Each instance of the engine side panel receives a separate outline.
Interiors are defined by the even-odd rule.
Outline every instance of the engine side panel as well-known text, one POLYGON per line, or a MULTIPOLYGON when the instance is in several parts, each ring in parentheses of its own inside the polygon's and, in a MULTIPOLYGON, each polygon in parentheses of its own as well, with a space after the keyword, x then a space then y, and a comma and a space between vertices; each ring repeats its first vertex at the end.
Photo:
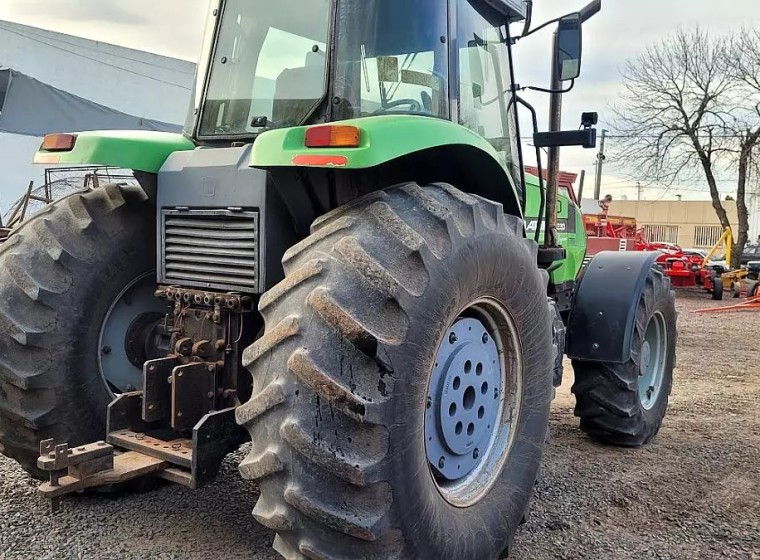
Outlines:
POLYGON ((173 153, 159 172, 157 193, 158 247, 158 267, 159 282, 179 286, 254 294, 263 293, 282 279, 283 273, 280 261, 285 250, 298 240, 292 225, 292 219, 276 190, 270 174, 266 171, 249 167, 251 146, 205 149, 173 153))

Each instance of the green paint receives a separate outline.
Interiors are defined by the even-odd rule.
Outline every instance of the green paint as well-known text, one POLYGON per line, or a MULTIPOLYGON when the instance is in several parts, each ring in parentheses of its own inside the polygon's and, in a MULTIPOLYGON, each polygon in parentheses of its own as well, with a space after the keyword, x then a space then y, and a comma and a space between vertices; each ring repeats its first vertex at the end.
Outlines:
POLYGON ((67 152, 52 152, 40 150, 35 154, 34 162, 43 164, 86 165, 100 165, 153 173, 157 173, 172 152, 191 150, 195 148, 194 144, 181 134, 141 131, 90 131, 78 133, 74 149, 67 152))
POLYGON ((251 166, 258 167, 292 166, 293 158, 298 155, 339 155, 347 157, 349 161, 346 168, 357 169, 374 167, 403 156, 426 149, 448 145, 464 145, 478 148, 492 156, 496 162, 500 161, 498 153, 489 142, 474 132, 458 124, 438 118, 410 115, 384 115, 336 122, 332 125, 352 125, 361 128, 360 146, 356 148, 305 148, 305 132, 308 127, 300 127, 270 130, 260 135, 254 144, 251 159, 251 166))
MULTIPOLYGON (((569 234, 566 227, 558 232, 560 243, 566 250, 567 256, 551 274, 551 283, 558 284, 575 280, 582 266, 586 253, 586 238, 582 213, 577 207, 575 213, 575 232, 569 234)), ((527 198, 526 221, 528 229, 527 236, 533 235, 536 220, 539 213, 540 203, 539 178, 526 173, 527 198)), ((557 212, 558 222, 567 224, 569 214, 569 198, 560 192, 557 201, 557 212)), ((540 241, 544 239, 544 231, 541 232, 540 241)))
MULTIPOLYGON (((428 149, 445 146, 458 145, 476 148, 489 155, 503 172, 503 183, 513 185, 512 181, 499 154, 488 141, 474 132, 458 124, 437 118, 409 115, 385 115, 337 122, 333 125, 354 125, 361 129, 360 144, 357 148, 323 148, 317 149, 305 147, 305 132, 308 127, 300 127, 271 130, 261 134, 253 145, 250 165, 258 168, 283 167, 292 167, 294 158, 303 155, 326 156, 344 156, 348 163, 340 169, 363 169, 375 167, 406 155, 428 149)), ((560 232, 560 242, 567 251, 567 258, 551 273, 552 283, 561 283, 575 279, 580 270, 586 251, 586 240, 580 208, 576 210, 576 233, 560 232)), ((540 199, 538 178, 526 174, 527 192, 527 216, 533 216, 533 221, 538 214, 540 199)), ((558 219, 567 221, 568 216, 568 198, 560 193, 558 200, 558 219)), ((530 224, 532 218, 526 218, 526 223, 530 224)))

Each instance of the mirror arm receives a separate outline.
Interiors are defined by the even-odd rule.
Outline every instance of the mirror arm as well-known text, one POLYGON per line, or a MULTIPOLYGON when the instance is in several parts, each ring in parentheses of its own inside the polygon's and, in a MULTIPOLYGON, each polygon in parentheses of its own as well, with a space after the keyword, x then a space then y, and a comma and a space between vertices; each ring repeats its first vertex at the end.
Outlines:
MULTIPOLYGON (((545 22, 534 29, 528 31, 530 21, 526 20, 527 25, 522 34, 512 38, 513 42, 520 40, 533 34, 553 23, 556 23, 565 18, 570 16, 577 15, 582 23, 586 21, 598 13, 601 9, 601 0, 593 0, 578 12, 572 12, 545 22)), ((531 4, 532 8, 532 0, 529 0, 531 4)))
POLYGON ((526 86, 519 89, 523 90, 530 90, 535 91, 552 94, 562 94, 570 92, 574 87, 575 79, 571 79, 568 87, 564 89, 555 90, 533 86, 526 86))
POLYGON ((527 36, 530 32, 530 28, 532 23, 533 0, 525 0, 526 8, 526 18, 522 32, 519 37, 527 36))
POLYGON ((529 36, 554 23, 558 22, 565 17, 569 15, 574 15, 571 13, 564 16, 555 18, 551 20, 547 21, 539 26, 519 36, 513 37, 513 41, 517 41, 524 38, 529 36))

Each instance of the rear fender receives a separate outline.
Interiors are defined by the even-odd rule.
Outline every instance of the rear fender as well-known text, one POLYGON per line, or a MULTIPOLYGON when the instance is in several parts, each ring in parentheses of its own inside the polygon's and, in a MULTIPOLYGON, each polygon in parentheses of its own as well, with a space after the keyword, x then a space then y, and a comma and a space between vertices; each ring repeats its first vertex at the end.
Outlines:
POLYGON ((34 158, 34 163, 52 165, 100 165, 154 174, 158 172, 170 154, 179 151, 191 150, 195 148, 194 144, 181 134, 149 131, 89 131, 76 133, 76 139, 73 149, 66 151, 47 151, 40 148, 34 158))
MULTIPOLYGON (((302 175, 309 175, 310 171, 328 171, 337 177, 344 176, 355 178, 365 186, 374 180, 378 188, 386 187, 395 182, 416 181, 421 183, 448 182, 461 189, 503 204, 506 212, 520 216, 519 191, 505 164, 504 159, 487 140, 463 126, 449 121, 425 116, 403 115, 384 115, 336 122, 331 124, 357 126, 360 130, 360 144, 353 148, 305 148, 305 134, 308 127, 298 127, 272 130, 262 133, 253 145, 250 163, 252 167, 264 168, 277 175, 279 170, 298 169, 302 175)), ((357 189, 357 195, 365 194, 361 189, 357 189)))
POLYGON ((646 280, 659 254, 655 252, 602 252, 594 256, 583 273, 577 286, 568 322, 567 354, 570 359, 614 363, 625 363, 631 358, 631 347, 637 307, 643 293, 646 280))

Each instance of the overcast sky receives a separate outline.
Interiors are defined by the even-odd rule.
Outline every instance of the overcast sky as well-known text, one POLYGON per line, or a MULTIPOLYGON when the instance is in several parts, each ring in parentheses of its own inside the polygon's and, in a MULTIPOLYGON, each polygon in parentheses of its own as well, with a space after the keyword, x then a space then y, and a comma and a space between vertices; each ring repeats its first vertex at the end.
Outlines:
MULTIPOLYGON (((711 32, 719 33, 745 26, 760 25, 760 0, 603 0, 603 10, 584 26, 583 73, 574 91, 565 97, 563 124, 564 129, 577 128, 581 111, 599 111, 602 128, 609 115, 609 107, 620 91, 619 69, 627 59, 634 56, 647 44, 663 38, 679 27, 701 26, 711 32)), ((0 0, 0 18, 25 24, 166 55, 195 61, 199 52, 207 0, 0 0)), ((523 85, 548 85, 551 33, 548 29, 527 39, 517 47, 518 81, 523 85)), ((585 0, 535 0, 534 24, 582 7, 585 0)), ((595 150, 567 149, 562 152, 562 169, 576 172, 585 167, 589 176, 587 187, 593 182, 595 150)), ((611 161, 604 173, 604 188, 615 196, 636 194, 622 170, 617 170, 611 161)), ((534 93, 529 97, 543 117, 547 114, 548 96, 534 93)), ((678 188, 668 193, 653 190, 644 194, 647 199, 676 194, 678 188)), ((684 185, 681 192, 688 197, 701 196, 693 193, 701 185, 684 185)), ((726 192, 730 191, 731 183, 725 182, 726 192)), ((277 6, 270 1, 261 4, 277 6)))

